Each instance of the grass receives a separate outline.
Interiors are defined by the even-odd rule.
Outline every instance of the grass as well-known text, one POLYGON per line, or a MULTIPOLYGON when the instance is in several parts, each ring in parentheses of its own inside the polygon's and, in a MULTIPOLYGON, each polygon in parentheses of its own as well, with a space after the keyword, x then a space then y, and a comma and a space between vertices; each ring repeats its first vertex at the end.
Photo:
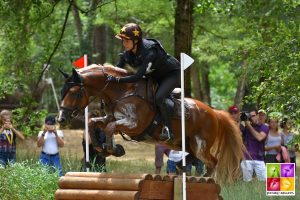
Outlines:
POLYGON ((292 197, 293 196, 287 197, 283 197, 275 196, 277 197, 266 196, 266 183, 264 182, 254 180, 254 181, 248 183, 246 182, 240 181, 232 185, 223 185, 221 188, 221 195, 224 199, 233 200, 266 200, 264 199, 273 200, 277 200, 282 199, 286 200, 299 199, 300 197, 299 190, 300 192, 299 183, 299 178, 297 178, 296 181, 296 196, 292 197))
MULTIPOLYGON (((58 182, 59 176, 55 173, 49 173, 48 169, 41 166, 38 162, 40 149, 33 149, 31 144, 25 148, 18 147, 17 158, 17 164, 11 166, 5 169, 0 169, 0 200, 41 200, 39 199, 47 200, 54 199, 54 194, 58 187, 58 182)), ((154 166, 153 159, 148 159, 154 156, 154 147, 141 143, 128 143, 126 142, 121 144, 126 148, 126 156, 119 158, 109 157, 106 164, 108 172, 129 173, 154 173, 154 166)), ((299 190, 300 192, 299 175, 300 169, 298 166, 296 176, 296 197, 267 197, 265 190, 265 182, 260 182, 255 180, 249 183, 241 181, 231 185, 222 185, 221 194, 222 197, 227 200, 262 200, 269 199, 273 200, 288 199, 300 199, 299 190)), ((82 155, 82 147, 78 144, 76 149, 73 147, 65 147, 61 157, 64 172, 71 171, 80 171, 82 155)), ((165 174, 165 167, 162 168, 162 173, 165 174)), ((299 155, 296 162, 300 163, 299 155)))
POLYGON ((54 194, 57 188, 58 173, 49 173, 48 168, 43 167, 38 163, 32 160, 14 164, 10 166, 5 169, 0 169, 0 175, 1 179, 0 186, 0 199, 5 200, 24 200, 47 199, 54 199, 54 194))
MULTIPOLYGON (((5 169, 0 169, 0 175, 1 179, 0 186, 0 200, 10 200, 12 199, 17 200, 54 199, 54 194, 58 187, 57 183, 59 178, 58 174, 49 174, 48 169, 40 166, 37 161, 37 157, 34 159, 26 160, 21 162, 19 156, 19 163, 15 164, 5 169)), ((299 184, 299 178, 296 181, 296 197, 267 197, 265 193, 265 182, 260 182, 255 180, 249 183, 241 181, 231 185, 223 185, 221 191, 221 195, 224 199, 235 200, 260 200, 269 199, 273 200, 282 199, 299 199, 300 195, 297 192, 300 191, 299 184)), ((124 160, 120 161, 114 160, 107 160, 107 166, 108 172, 131 173, 153 173, 153 163, 147 160, 140 159, 138 160, 124 160)), ((81 159, 75 156, 71 157, 67 157, 63 156, 62 159, 63 167, 65 171, 80 171, 81 163, 81 159)), ((29 155, 24 155, 24 159, 30 157, 29 155)))

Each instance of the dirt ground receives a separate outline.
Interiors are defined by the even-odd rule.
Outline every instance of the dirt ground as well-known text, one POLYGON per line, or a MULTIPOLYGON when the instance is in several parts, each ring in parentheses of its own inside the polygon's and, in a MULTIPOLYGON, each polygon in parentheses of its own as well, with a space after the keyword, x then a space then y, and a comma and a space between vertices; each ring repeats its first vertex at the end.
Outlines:
MULTIPOLYGON (((120 135, 116 135, 116 144, 122 144, 126 152, 124 156, 118 158, 111 156, 107 159, 130 160, 146 160, 154 163, 155 152, 154 154, 154 144, 150 144, 142 142, 136 143, 138 142, 132 142, 124 141, 120 135)), ((72 156, 83 157, 83 148, 81 142, 82 142, 83 130, 75 130, 67 129, 62 131, 64 132, 65 140, 65 146, 59 150, 61 154, 67 156, 72 156)), ((27 139, 24 141, 18 141, 18 148, 17 146, 18 151, 34 151, 38 154, 40 152, 40 148, 37 147, 36 142, 36 137, 32 137, 27 139)))

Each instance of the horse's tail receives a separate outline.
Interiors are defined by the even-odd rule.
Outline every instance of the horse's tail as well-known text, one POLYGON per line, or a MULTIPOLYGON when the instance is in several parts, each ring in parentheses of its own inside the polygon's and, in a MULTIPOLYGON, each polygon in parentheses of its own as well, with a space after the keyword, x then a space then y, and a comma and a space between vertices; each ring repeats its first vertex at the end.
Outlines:
POLYGON ((241 161, 244 157, 245 148, 239 128, 237 124, 227 112, 219 110, 215 110, 218 121, 218 135, 216 138, 215 144, 213 147, 212 152, 218 160, 216 167, 216 179, 220 182, 233 182, 239 178, 241 174, 241 161))

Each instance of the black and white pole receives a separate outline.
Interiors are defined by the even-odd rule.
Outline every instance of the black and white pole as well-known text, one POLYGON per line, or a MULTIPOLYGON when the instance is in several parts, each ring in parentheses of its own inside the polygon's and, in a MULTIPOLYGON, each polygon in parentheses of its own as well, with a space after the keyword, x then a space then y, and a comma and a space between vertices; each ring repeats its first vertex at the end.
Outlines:
POLYGON ((186 160, 185 155, 186 157, 185 136, 185 119, 184 100, 184 70, 188 68, 194 61, 192 58, 184 53, 180 53, 181 71, 181 118, 182 136, 182 167, 183 171, 182 184, 182 188, 183 200, 186 200, 186 160))

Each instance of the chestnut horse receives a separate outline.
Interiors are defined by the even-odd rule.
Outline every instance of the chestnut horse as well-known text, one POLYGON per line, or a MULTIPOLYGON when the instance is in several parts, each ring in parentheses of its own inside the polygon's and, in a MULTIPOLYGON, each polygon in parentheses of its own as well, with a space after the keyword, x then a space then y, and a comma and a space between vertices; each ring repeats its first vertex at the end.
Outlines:
MULTIPOLYGON (((137 95, 140 83, 118 83, 106 82, 107 75, 112 75, 118 77, 123 77, 129 75, 126 70, 111 66, 92 65, 85 68, 77 70, 73 69, 71 77, 64 73, 66 81, 62 91, 62 101, 58 119, 61 124, 68 121, 71 117, 75 113, 85 108, 89 103, 89 97, 98 97, 103 100, 108 106, 109 115, 103 120, 98 121, 95 126, 101 126, 109 137, 113 134, 122 133, 130 137, 136 137, 146 130, 153 120, 155 113, 154 106, 142 95, 137 95)), ((197 100, 189 98, 185 98, 186 107, 189 109, 189 115, 186 119, 186 143, 187 151, 204 162, 207 170, 215 177, 218 182, 231 182, 237 179, 240 175, 240 162, 243 158, 244 147, 238 126, 227 112, 219 110, 215 110, 201 102, 197 100)), ((180 117, 172 117, 172 125, 175 139, 166 143, 170 148, 180 150, 181 148, 181 122, 180 117)), ((159 135, 162 128, 162 123, 155 127, 152 137, 152 142, 159 142, 159 135)), ((144 87, 143 91, 147 91, 144 87)))

